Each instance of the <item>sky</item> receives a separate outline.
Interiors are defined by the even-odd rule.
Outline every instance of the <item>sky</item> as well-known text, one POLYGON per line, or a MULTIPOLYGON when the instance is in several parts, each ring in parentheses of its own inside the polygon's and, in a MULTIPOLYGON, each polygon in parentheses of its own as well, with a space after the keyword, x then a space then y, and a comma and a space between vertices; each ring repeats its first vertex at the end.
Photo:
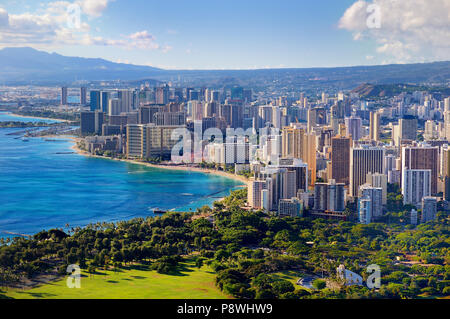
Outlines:
POLYGON ((396 63, 411 63, 450 60, 450 0, 270 0, 173 0, 169 1, 153 0, 72 0, 68 1, 0 0, 0 48, 29 46, 41 50, 70 56, 99 57, 116 62, 146 65, 168 69, 245 69, 302 67, 326 67, 396 63))

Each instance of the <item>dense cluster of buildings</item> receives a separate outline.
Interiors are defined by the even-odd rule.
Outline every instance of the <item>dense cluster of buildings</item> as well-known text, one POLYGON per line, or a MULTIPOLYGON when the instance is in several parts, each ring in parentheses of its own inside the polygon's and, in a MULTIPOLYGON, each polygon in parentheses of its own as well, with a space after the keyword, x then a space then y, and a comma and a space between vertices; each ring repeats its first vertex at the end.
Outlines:
MULTIPOLYGON (((382 217, 386 210, 388 184, 400 184, 404 204, 417 207, 411 213, 411 222, 427 221, 435 218, 438 201, 450 201, 450 97, 422 92, 406 93, 384 100, 382 109, 376 102, 364 101, 355 93, 310 97, 300 94, 296 99, 280 97, 262 101, 254 98, 251 90, 238 87, 223 89, 170 87, 165 85, 157 88, 145 86, 135 89, 105 90, 90 90, 89 95, 85 88, 81 88, 81 100, 87 104, 81 115, 81 134, 90 138, 90 150, 108 150, 122 153, 130 158, 173 160, 175 148, 183 141, 181 148, 175 152, 186 162, 208 162, 226 168, 230 166, 253 173, 248 188, 248 206, 285 216, 300 216, 306 212, 312 216, 343 219, 348 218, 347 203, 354 202, 360 223, 371 223, 382 217)), ((67 88, 62 88, 62 99, 67 99, 67 88)))

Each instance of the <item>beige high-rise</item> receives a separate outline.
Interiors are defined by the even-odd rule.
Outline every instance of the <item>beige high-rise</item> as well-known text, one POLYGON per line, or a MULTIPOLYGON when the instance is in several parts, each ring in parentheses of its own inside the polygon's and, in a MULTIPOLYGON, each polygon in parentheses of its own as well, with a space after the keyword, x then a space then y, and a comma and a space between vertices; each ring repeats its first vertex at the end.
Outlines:
POLYGON ((370 112, 370 139, 375 141, 379 141, 380 139, 380 134, 381 118, 380 114, 376 112, 370 112))
POLYGON ((282 131, 282 154, 283 158, 299 158, 308 165, 309 174, 309 183, 312 187, 316 180, 316 136, 313 134, 309 134, 305 132, 305 129, 292 126, 290 127, 284 127, 282 131))

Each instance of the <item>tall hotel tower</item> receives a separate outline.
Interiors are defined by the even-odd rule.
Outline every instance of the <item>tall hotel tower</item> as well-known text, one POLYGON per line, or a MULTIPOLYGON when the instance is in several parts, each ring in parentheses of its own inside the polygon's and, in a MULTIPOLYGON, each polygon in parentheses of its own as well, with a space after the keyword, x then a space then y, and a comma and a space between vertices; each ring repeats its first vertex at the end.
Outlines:
MULTIPOLYGON (((433 195, 437 194, 437 187, 439 164, 439 148, 423 144, 418 146, 412 147, 411 146, 403 147, 401 156, 402 164, 402 176, 406 174, 406 170, 431 170, 431 194, 433 195)), ((402 188, 405 186, 401 184, 402 188)))
POLYGON ((372 147, 365 145, 358 148, 352 148, 350 154, 350 195, 354 197, 358 197, 359 189, 360 186, 366 183, 367 175, 369 173, 383 173, 384 153, 384 149, 379 147, 372 147))

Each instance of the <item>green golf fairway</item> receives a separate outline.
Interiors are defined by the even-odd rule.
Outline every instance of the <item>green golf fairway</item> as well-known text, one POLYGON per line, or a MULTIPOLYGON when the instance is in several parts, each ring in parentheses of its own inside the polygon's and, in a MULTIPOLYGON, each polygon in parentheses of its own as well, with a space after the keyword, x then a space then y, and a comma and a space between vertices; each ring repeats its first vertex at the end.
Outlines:
POLYGON ((93 276, 82 270, 81 289, 68 288, 65 279, 27 290, 10 289, 6 291, 0 289, 0 296, 10 297, 18 299, 43 298, 66 299, 100 299, 104 298, 119 299, 223 299, 229 297, 221 292, 214 284, 215 275, 207 265, 198 269, 192 260, 188 259, 178 268, 178 272, 172 275, 160 274, 153 270, 147 270, 147 265, 136 265, 121 268, 118 272, 99 270, 93 276))

